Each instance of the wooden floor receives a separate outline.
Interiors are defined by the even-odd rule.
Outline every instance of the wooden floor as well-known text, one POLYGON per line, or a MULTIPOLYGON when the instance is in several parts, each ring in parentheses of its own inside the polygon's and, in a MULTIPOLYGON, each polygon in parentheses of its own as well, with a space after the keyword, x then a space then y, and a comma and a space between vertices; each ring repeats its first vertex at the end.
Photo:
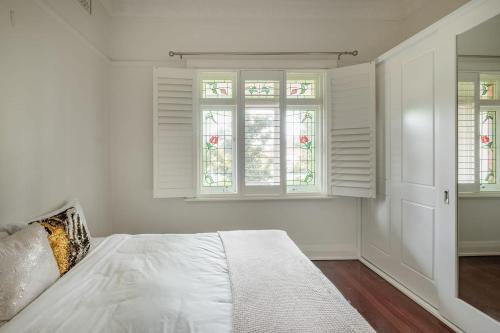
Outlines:
POLYGON ((477 257, 460 257, 459 262, 459 297, 468 303, 472 305, 495 319, 500 320, 500 256, 479 256, 477 257))
POLYGON ((454 332, 432 315, 360 262, 356 260, 348 260, 346 261, 318 261, 314 262, 335 285, 349 302, 355 307, 378 333, 405 332, 423 332, 427 333, 454 332))

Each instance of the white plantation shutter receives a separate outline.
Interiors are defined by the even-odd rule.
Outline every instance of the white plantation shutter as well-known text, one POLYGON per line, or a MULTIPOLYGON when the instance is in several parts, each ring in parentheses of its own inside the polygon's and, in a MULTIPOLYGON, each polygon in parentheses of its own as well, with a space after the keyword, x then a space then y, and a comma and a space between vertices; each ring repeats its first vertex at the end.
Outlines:
POLYGON ((376 193, 375 116, 375 63, 366 63, 357 65, 333 69, 328 73, 329 107, 329 129, 330 151, 329 169, 330 190, 333 195, 357 197, 374 198, 376 193))
POLYGON ((195 72, 190 69, 168 68, 155 68, 153 75, 153 105, 154 113, 153 117, 154 147, 154 198, 181 197, 192 197, 194 193, 194 165, 195 161, 193 151, 194 138, 193 123, 193 96, 196 85, 194 80, 195 72))

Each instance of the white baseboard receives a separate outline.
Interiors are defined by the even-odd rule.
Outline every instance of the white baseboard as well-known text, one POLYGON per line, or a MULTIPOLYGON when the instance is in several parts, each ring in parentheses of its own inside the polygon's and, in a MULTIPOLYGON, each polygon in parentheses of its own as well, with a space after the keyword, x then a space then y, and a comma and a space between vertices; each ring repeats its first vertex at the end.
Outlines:
POLYGON ((354 245, 352 246, 339 245, 335 246, 329 245, 299 245, 298 246, 310 260, 358 260, 358 255, 357 250, 354 245))
POLYGON ((428 303, 396 280, 378 268, 370 262, 364 258, 360 256, 359 260, 373 271, 400 291, 442 322, 456 332, 463 333, 461 329, 445 318, 441 315, 437 309, 428 303))
POLYGON ((459 241, 459 256, 485 256, 500 255, 500 241, 459 241))

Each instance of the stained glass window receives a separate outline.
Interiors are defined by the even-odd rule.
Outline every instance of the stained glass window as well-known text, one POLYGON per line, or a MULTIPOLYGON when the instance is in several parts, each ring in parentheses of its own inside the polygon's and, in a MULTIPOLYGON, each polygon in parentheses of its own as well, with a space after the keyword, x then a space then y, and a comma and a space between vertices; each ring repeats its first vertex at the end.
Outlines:
POLYGON ((218 79, 212 79, 214 80, 207 79, 203 79, 202 82, 202 98, 233 98, 233 84, 232 80, 218 79))
POLYGON ((209 192, 229 192, 234 191, 233 184, 233 155, 232 110, 205 109, 202 113, 202 122, 203 126, 202 139, 202 178, 201 182, 202 188, 210 188, 209 192))
POLYGON ((481 111, 480 116, 481 121, 480 126, 480 185, 491 184, 496 184, 496 111, 481 111))
POLYGON ((199 90, 199 110, 197 127, 199 131, 198 165, 199 193, 203 195, 219 194, 224 195, 282 195, 290 193, 324 193, 322 177, 323 169, 322 133, 323 105, 322 94, 323 72, 299 72, 242 70, 237 72, 200 72, 198 80, 199 90))
POLYGON ((287 185, 290 191, 295 191, 299 189, 294 186, 307 186, 316 184, 316 150, 317 136, 316 134, 318 109, 313 107, 304 107, 300 108, 287 110, 286 116, 287 150, 287 185))
POLYGON ((245 98, 279 98, 279 81, 259 80, 245 80, 245 98))
POLYGON ((317 84, 316 80, 312 79, 294 79, 290 80, 287 80, 287 84, 286 88, 287 98, 305 99, 306 98, 316 98, 317 90, 317 84))
POLYGON ((458 82, 458 117, 457 121, 458 154, 458 184, 475 184, 475 140, 475 86, 474 82, 464 82, 458 82))
POLYGON ((498 75, 485 74, 481 74, 480 76, 479 95, 481 100, 495 100, 499 99, 498 91, 500 76, 498 75))

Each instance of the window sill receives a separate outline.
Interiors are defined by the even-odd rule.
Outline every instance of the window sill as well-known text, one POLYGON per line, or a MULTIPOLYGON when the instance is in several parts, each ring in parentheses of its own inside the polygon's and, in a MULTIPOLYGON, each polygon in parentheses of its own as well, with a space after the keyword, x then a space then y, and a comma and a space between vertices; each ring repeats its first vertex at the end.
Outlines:
POLYGON ((459 193, 458 196, 459 199, 465 199, 484 198, 500 198, 500 192, 496 191, 492 191, 490 192, 486 192, 474 193, 470 192, 464 193, 459 193))
POLYGON ((221 196, 201 197, 187 198, 183 201, 190 202, 208 202, 231 201, 266 201, 301 200, 330 200, 336 198, 336 196, 322 195, 291 195, 287 196, 225 196, 227 197, 221 196))

